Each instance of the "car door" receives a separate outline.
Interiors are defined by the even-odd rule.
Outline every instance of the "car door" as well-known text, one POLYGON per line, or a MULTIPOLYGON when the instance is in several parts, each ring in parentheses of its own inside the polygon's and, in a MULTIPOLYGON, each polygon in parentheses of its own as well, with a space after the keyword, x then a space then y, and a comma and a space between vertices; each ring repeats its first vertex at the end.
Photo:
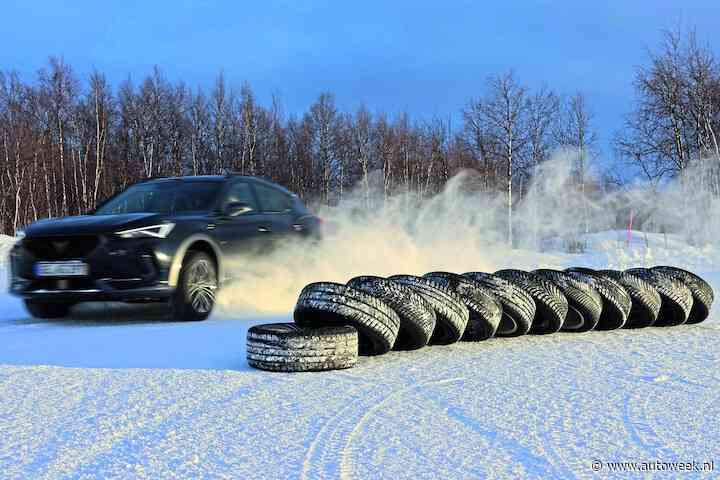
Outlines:
POLYGON ((256 182, 254 185, 258 200, 265 228, 271 244, 289 236, 294 232, 293 225, 292 199, 289 194, 271 185, 260 182, 256 182))
POLYGON ((212 225, 212 235, 219 244, 223 254, 228 256, 228 265, 232 266, 232 258, 253 253, 259 248, 264 231, 263 227, 264 221, 256 198, 250 183, 244 180, 233 180, 222 195, 218 207, 217 214, 212 225), (234 203, 242 203, 248 206, 250 210, 235 216, 229 215, 227 208, 234 203))

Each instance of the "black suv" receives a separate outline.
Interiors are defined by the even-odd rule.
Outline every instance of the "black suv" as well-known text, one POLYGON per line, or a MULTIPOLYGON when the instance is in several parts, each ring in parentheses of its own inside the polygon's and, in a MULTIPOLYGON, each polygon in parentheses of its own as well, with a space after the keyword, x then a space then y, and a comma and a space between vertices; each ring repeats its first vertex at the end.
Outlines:
POLYGON ((42 220, 27 226, 10 254, 10 292, 23 298, 30 315, 43 318, 65 317, 72 305, 85 301, 120 301, 133 302, 168 301, 176 317, 185 320, 201 320, 207 318, 214 306, 217 289, 230 277, 227 256, 266 253, 277 239, 291 237, 318 238, 320 220, 309 212, 296 195, 273 183, 254 177, 229 175, 152 179, 132 186, 103 204, 91 215, 42 220))

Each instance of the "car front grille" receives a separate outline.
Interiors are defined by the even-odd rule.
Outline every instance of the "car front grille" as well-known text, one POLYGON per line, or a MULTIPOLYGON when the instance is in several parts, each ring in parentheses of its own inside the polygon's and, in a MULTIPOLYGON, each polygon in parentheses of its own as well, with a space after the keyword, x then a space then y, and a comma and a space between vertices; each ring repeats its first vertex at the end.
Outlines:
POLYGON ((82 236, 62 236, 27 238, 23 240, 23 246, 27 250, 38 260, 64 260, 84 258, 88 256, 99 244, 99 237, 90 235, 84 235, 82 236))

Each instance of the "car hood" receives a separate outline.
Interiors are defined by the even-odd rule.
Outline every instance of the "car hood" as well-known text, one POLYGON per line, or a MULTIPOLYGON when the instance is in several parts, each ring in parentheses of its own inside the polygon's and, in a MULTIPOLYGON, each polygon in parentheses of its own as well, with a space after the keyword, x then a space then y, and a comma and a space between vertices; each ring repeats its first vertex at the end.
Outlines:
POLYGON ((131 213, 129 214, 99 215, 87 215, 41 220, 34 223, 25 228, 25 234, 29 237, 64 235, 111 233, 124 229, 136 228, 161 222, 163 216, 153 213, 131 213))

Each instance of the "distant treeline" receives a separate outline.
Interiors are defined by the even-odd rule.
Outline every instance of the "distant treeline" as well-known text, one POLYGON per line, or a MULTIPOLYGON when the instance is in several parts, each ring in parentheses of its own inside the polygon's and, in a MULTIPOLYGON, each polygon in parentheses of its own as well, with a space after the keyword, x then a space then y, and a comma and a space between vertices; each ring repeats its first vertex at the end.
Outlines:
MULTIPOLYGON (((280 183, 309 201, 333 203, 341 200, 352 189, 380 191, 386 197, 399 190, 411 190, 422 197, 436 193, 457 171, 470 168, 479 172, 476 189, 507 196, 508 225, 512 225, 512 204, 522 197, 537 168, 560 146, 578 149, 571 187, 593 196, 617 183, 611 173, 590 182, 586 173, 597 152, 597 136, 587 98, 581 93, 563 95, 548 88, 529 90, 511 73, 492 76, 461 112, 462 121, 452 124, 448 118, 414 120, 404 113, 390 115, 363 107, 350 113, 338 110, 332 93, 322 93, 303 115, 287 115, 278 99, 261 106, 247 83, 236 92, 220 74, 211 90, 205 91, 167 80, 158 67, 137 84, 129 80, 112 89, 102 71, 81 79, 63 59, 52 57, 33 82, 25 83, 14 71, 0 72, 0 163, 0 232, 9 233, 35 219, 88 212, 100 201, 139 180, 154 176, 212 174, 231 172, 263 176, 280 183)), ((702 157, 718 164, 720 157, 720 76, 711 50, 700 46, 693 35, 668 34, 664 45, 637 74, 635 109, 615 138, 616 151, 647 179, 656 182, 674 175, 702 157)), ((706 187, 720 191, 717 174, 711 172, 705 180, 706 187)))

